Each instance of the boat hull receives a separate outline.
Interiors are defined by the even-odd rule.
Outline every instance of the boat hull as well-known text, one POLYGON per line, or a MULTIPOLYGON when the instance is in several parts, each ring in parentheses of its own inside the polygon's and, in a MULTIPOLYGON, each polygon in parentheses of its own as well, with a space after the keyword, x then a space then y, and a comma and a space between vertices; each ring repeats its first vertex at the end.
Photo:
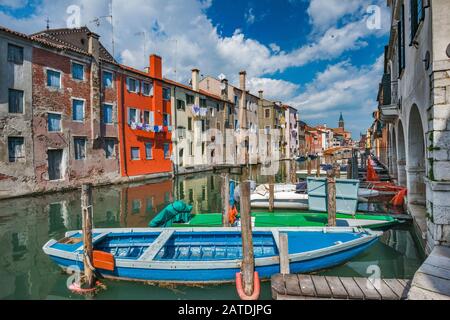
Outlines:
MULTIPOLYGON (((240 268, 202 269, 181 269, 177 270, 122 267, 118 266, 113 271, 97 270, 103 277, 107 278, 131 281, 157 282, 186 284, 213 283, 221 283, 234 282, 236 273, 240 272, 240 268)), ((340 265, 362 253, 375 243, 378 239, 374 239, 368 242, 352 248, 321 257, 302 261, 290 262, 290 273, 306 273, 329 268, 340 265)), ((67 259, 54 256, 49 256, 55 263, 65 270, 73 270, 78 268, 82 273, 84 269, 82 261, 71 259, 67 259)), ((269 279, 272 275, 280 272, 280 268, 278 263, 270 265, 261 266, 256 263, 255 268, 261 279, 269 279)))

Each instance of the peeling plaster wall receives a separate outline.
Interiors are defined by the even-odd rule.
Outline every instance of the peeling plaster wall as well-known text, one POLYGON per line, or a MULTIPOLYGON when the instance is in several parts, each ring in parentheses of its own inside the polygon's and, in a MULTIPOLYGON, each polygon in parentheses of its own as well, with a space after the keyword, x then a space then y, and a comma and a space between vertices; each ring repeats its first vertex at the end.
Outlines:
POLYGON ((32 117, 32 89, 31 70, 32 48, 28 42, 0 32, 0 198, 29 193, 34 190, 35 180, 33 164, 32 117), (23 137, 25 158, 17 162, 9 162, 8 137, 23 137), (23 109, 23 114, 9 113, 9 89, 23 90, 24 94, 23 109), (16 64, 8 61, 8 44, 11 44, 23 47, 24 51, 24 59, 23 64, 16 64))
MULTIPOLYGON (((33 124, 35 148, 35 165, 36 177, 39 191, 59 190, 76 187, 86 182, 101 184, 114 182, 120 180, 118 156, 118 145, 116 144, 116 157, 107 160, 104 149, 103 137, 99 135, 101 126, 106 137, 117 138, 117 119, 113 119, 113 125, 110 129, 100 125, 100 103, 99 90, 92 90, 91 83, 100 84, 97 73, 95 77, 91 77, 91 61, 87 57, 81 56, 70 57, 62 54, 58 54, 44 49, 35 48, 33 52, 33 91, 34 119, 33 124), (50 149, 63 149, 63 179, 50 182, 48 172, 48 156, 46 152, 50 149), (74 122, 72 116, 72 102, 73 98, 85 101, 84 122, 74 122), (48 132, 48 112, 62 113, 62 132, 48 132), (74 151, 74 137, 86 137, 86 160, 75 160, 74 151), (48 88, 46 72, 48 68, 61 71, 61 89, 48 88), (85 64, 85 81, 71 79, 71 61, 85 64), (96 102, 94 107, 93 98, 96 102)), ((116 106, 113 93, 104 94, 106 101, 116 106)))

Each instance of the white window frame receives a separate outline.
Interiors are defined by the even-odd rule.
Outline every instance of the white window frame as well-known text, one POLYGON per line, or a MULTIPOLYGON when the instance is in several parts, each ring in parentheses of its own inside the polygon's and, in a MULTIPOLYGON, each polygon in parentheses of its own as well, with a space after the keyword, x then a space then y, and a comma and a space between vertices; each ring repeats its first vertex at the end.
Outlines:
POLYGON ((62 76, 63 74, 61 70, 59 70, 51 68, 46 67, 44 68, 45 72, 45 84, 46 88, 55 90, 59 90, 63 88, 62 85, 62 76), (56 72, 60 74, 59 80, 59 88, 50 86, 48 84, 48 71, 51 71, 56 72))
POLYGON ((136 110, 136 118, 135 122, 138 123, 139 123, 140 119, 140 113, 138 108, 134 107, 128 107, 127 118, 127 122, 129 126, 132 123, 130 117, 130 110, 136 110))
POLYGON ((102 70, 102 87, 106 89, 114 89, 114 85, 115 73, 113 71, 107 70, 102 70), (104 77, 104 73, 108 73, 112 75, 112 83, 111 87, 108 87, 104 86, 104 81, 103 83, 104 77))
POLYGON ((62 122, 63 113, 59 112, 56 112, 50 111, 48 112, 47 113, 47 132, 50 133, 59 133, 63 132, 63 120, 62 122), (60 131, 50 131, 48 127, 48 115, 50 114, 54 114, 59 115, 61 116, 60 125, 60 131))
POLYGON ((72 122, 81 123, 85 123, 86 115, 86 99, 83 98, 71 97, 71 118, 72 122), (74 120, 73 117, 73 102, 74 100, 83 101, 83 120, 74 120))
POLYGON ((154 143, 150 142, 146 142, 144 143, 145 151, 145 159, 148 160, 154 160, 153 151, 154 147, 154 143), (147 145, 150 144, 151 146, 151 156, 150 159, 147 155, 147 145))
POLYGON ((140 161, 141 159, 141 152, 140 147, 130 147, 130 157, 131 161, 140 161), (139 153, 138 151, 138 157, 137 159, 133 159, 133 149, 138 149, 139 153))
POLYGON ((127 91, 130 93, 134 93, 139 94, 140 90, 140 80, 137 79, 129 76, 127 76, 126 84, 127 88, 127 91), (129 88, 129 81, 130 79, 136 82, 136 91, 131 91, 129 88))
POLYGON ((105 159, 109 160, 114 159, 118 158, 117 157, 116 152, 116 144, 117 146, 116 140, 117 139, 113 138, 106 137, 105 140, 105 149, 104 147, 105 155, 105 159), (107 139, 109 141, 113 141, 114 143, 113 150, 113 154, 108 159, 106 152, 106 143, 107 139))
POLYGON ((71 79, 75 81, 78 81, 82 82, 86 81, 86 64, 75 60, 71 60, 71 79), (76 64, 83 66, 83 79, 77 79, 73 78, 73 65, 76 64))
POLYGON ((105 102, 103 103, 102 104, 102 112, 101 123, 105 125, 114 125, 114 111, 115 105, 112 103, 105 102), (112 118, 110 123, 108 123, 104 122, 104 116, 103 109, 105 105, 108 106, 110 106, 112 110, 111 109, 111 114, 112 118))
POLYGON ((87 146, 88 140, 86 136, 74 136, 73 139, 74 147, 73 160, 76 161, 86 161, 87 159, 87 146), (83 138, 85 142, 84 147, 84 158, 82 159, 76 159, 75 142, 76 139, 82 140, 83 138))
POLYGON ((153 84, 152 82, 142 81, 142 89, 141 91, 143 96, 150 97, 152 97, 154 95, 154 91, 153 84), (150 89, 150 90, 149 94, 145 94, 144 89, 144 85, 149 85, 150 89))

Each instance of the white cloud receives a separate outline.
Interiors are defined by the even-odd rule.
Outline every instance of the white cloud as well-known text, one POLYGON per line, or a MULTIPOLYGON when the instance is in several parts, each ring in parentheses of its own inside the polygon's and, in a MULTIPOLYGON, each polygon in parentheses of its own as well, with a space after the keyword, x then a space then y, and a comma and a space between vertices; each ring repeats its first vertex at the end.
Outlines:
MULTIPOLYGON (((354 21, 339 28, 333 26, 321 35, 314 38, 311 43, 285 53, 276 45, 267 46, 254 39, 246 38, 240 29, 232 35, 227 37, 220 35, 205 13, 205 8, 211 5, 211 0, 198 1, 194 0, 155 0, 151 1, 137 0, 114 0, 114 9, 116 48, 116 56, 121 58, 124 63, 141 69, 148 65, 148 61, 144 57, 143 37, 134 35, 145 30, 148 34, 147 54, 154 52, 163 56, 164 71, 165 75, 173 78, 177 68, 178 80, 185 80, 190 74, 190 69, 197 66, 205 74, 226 73, 231 81, 236 80, 239 70, 246 69, 250 77, 263 77, 288 68, 302 66, 312 61, 325 60, 338 57, 345 51, 355 50, 367 44, 363 40, 374 32, 367 29, 363 21, 354 21)), ((16 19, 0 12, 1 23, 16 29, 30 33, 44 29, 47 13, 51 12, 51 27, 65 27, 66 9, 71 4, 79 5, 82 11, 81 24, 86 25, 102 36, 101 41, 110 49, 111 37, 111 29, 107 20, 102 18, 100 28, 90 23, 95 17, 108 15, 108 1, 72 0, 56 1, 44 0, 35 15, 25 19, 16 19)))
POLYGON ((277 79, 265 78, 250 78, 248 81, 249 88, 251 92, 256 93, 260 90, 264 90, 264 97, 268 99, 278 100, 283 101, 290 99, 295 95, 299 88, 299 85, 286 81, 277 79))
POLYGON ((305 91, 301 94, 290 100, 290 104, 299 108, 305 119, 313 119, 324 118, 331 112, 338 110, 351 110, 352 114, 367 114, 374 106, 379 81, 383 72, 383 67, 384 57, 380 56, 373 65, 365 66, 359 68, 354 66, 348 61, 344 61, 327 67, 325 71, 318 73, 313 81, 307 85, 305 91))

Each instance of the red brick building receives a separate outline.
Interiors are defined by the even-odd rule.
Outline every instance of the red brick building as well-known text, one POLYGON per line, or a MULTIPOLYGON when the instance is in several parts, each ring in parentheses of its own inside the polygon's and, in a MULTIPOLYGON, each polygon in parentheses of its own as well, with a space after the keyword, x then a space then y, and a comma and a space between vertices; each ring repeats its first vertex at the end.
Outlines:
POLYGON ((99 42, 99 37, 85 28, 67 29, 47 30, 30 37, 37 42, 33 49, 32 67, 33 85, 33 135, 36 181, 40 190, 55 190, 76 187, 85 182, 93 182, 97 184, 116 182, 120 177, 118 152, 117 101, 117 93, 112 81, 115 76, 116 64, 114 60, 99 42))
POLYGON ((119 139, 120 143, 121 171, 122 176, 140 176, 152 174, 166 175, 172 173, 172 165, 171 156, 172 152, 171 99, 171 91, 170 86, 164 84, 162 77, 162 58, 153 54, 150 58, 150 66, 147 73, 136 70, 125 66, 121 66, 121 72, 116 82, 119 89, 118 96, 118 110, 120 135, 119 139))

